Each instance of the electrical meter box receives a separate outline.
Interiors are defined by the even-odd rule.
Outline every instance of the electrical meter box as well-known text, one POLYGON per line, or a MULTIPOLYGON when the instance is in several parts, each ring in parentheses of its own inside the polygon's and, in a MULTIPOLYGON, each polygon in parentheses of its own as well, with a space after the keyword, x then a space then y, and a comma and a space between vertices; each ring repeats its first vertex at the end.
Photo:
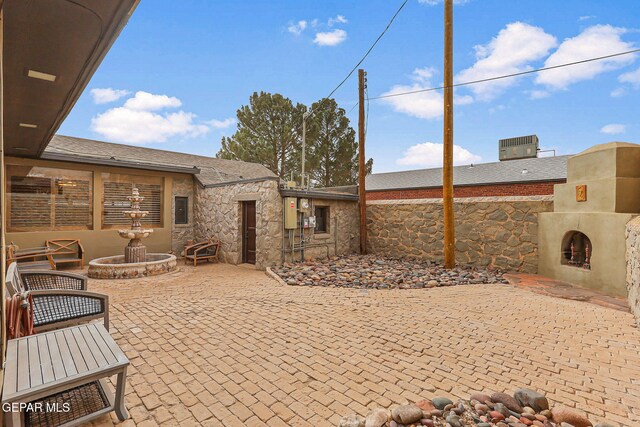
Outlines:
POLYGON ((310 216, 309 218, 308 216, 309 226, 311 228, 315 228, 316 226, 316 217, 314 216, 310 216))
POLYGON ((297 228, 297 199, 294 197, 286 197, 285 200, 284 223, 285 227, 284 228, 288 230, 297 228))
POLYGON ((309 200, 305 198, 301 198, 299 202, 299 210, 302 212, 308 212, 310 209, 310 205, 309 200))

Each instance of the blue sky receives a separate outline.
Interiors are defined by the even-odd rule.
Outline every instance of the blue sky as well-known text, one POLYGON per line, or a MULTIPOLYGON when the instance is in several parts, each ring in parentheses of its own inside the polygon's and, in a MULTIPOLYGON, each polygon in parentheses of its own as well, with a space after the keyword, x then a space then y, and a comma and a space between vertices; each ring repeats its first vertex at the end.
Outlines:
MULTIPOLYGON (((212 156, 219 150, 221 136, 233 134, 235 113, 254 91, 278 92, 306 106, 328 94, 364 54, 402 2, 398 0, 293 0, 195 1, 143 0, 58 133, 69 135, 212 156)), ((638 103, 640 92, 640 55, 636 54, 457 90, 455 113, 456 164, 497 161, 497 139, 537 133, 543 149, 555 149, 558 154, 572 154, 599 143, 617 140, 640 143, 638 103)), ((637 0, 469 0, 456 3, 454 14, 454 71, 456 83, 640 48, 640 27, 637 0)), ((391 28, 362 66, 368 71, 369 96, 375 96, 442 85, 443 5, 437 0, 410 0, 391 28)), ((442 117, 439 91, 370 101, 366 155, 374 158, 374 173, 441 165, 442 117)), ((334 96, 342 107, 350 111, 357 101, 357 78, 355 74, 334 96)), ((357 108, 348 115, 357 127, 357 108)))

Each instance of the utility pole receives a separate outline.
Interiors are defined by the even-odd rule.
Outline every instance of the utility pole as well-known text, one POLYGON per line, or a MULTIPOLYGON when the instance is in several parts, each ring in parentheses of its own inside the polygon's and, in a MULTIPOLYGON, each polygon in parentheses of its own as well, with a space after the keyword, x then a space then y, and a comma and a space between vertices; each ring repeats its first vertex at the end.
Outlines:
POLYGON ((306 122, 310 114, 307 110, 303 114, 303 119, 302 142, 301 165, 301 186, 304 190, 305 186, 305 167, 306 145, 306 122))
POLYGON ((444 117, 443 160, 443 203, 444 225, 444 262, 445 268, 450 269, 455 268, 455 231, 453 203, 453 86, 453 0, 445 0, 444 45, 444 117))
POLYGON ((362 69, 358 69, 359 95, 359 119, 358 123, 359 143, 359 168, 358 177, 360 220, 360 254, 366 254, 367 231, 366 226, 366 200, 365 177, 366 172, 365 167, 365 102, 366 72, 362 69))

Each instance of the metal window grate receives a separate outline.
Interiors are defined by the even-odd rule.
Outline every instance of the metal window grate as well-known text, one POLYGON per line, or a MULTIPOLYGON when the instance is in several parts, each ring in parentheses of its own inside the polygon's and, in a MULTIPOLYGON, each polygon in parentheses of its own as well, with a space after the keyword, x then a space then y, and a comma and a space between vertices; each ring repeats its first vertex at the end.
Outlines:
POLYGON ((31 403, 42 403, 43 411, 29 412, 25 413, 25 427, 40 427, 57 426, 62 425, 107 408, 110 404, 103 390, 98 381, 87 384, 69 390, 46 397, 31 403), (68 405, 68 411, 64 412, 65 404, 68 405))
POLYGON ((188 224, 189 220, 188 219, 188 197, 176 196, 175 199, 175 224, 181 225, 182 224, 188 224))

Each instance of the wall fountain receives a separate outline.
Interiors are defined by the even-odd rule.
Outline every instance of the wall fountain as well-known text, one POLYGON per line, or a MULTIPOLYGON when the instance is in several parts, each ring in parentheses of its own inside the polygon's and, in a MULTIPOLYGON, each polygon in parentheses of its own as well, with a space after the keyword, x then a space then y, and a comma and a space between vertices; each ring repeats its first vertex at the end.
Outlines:
POLYGON ((129 243, 124 249, 124 255, 99 258, 90 262, 88 274, 90 278, 107 279, 121 279, 152 276, 167 273, 176 269, 177 261, 175 255, 170 254, 156 253, 146 254, 146 248, 141 241, 153 233, 153 229, 143 228, 141 220, 150 213, 140 209, 140 203, 144 198, 139 194, 139 190, 134 187, 131 196, 126 197, 131 202, 131 208, 123 212, 125 216, 130 218, 132 223, 130 229, 121 229, 117 231, 121 238, 129 239, 129 243))

